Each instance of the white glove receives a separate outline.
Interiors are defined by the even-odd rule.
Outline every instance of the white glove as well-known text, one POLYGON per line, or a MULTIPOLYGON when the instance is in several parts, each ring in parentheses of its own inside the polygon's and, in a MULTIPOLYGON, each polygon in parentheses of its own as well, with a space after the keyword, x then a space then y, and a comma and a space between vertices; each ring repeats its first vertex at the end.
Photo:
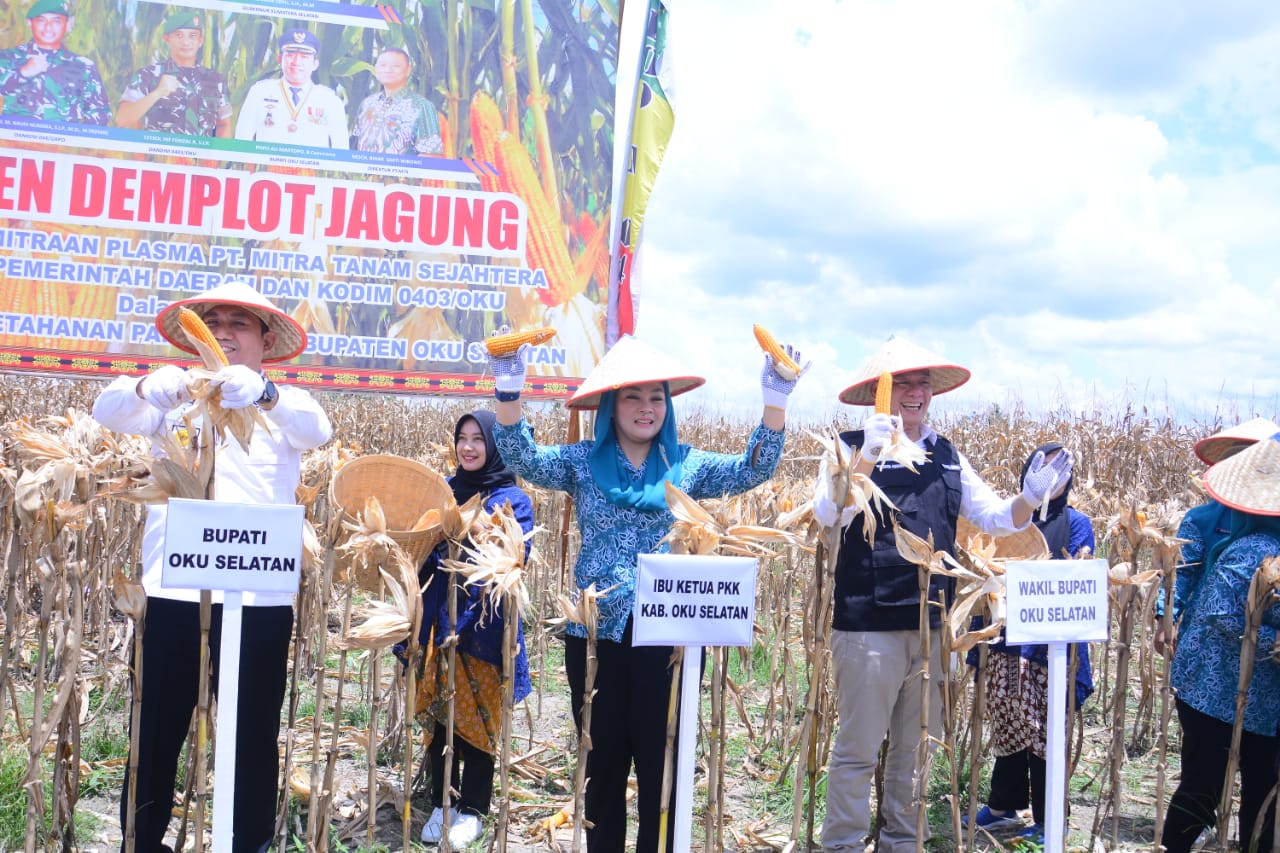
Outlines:
POLYGON ((174 365, 165 365, 142 379, 139 385, 140 396, 148 403, 156 408, 167 412, 193 399, 186 383, 186 371, 174 365))
POLYGON ((856 508, 851 505, 839 510, 830 492, 830 480, 826 458, 820 462, 819 471, 814 490, 813 505, 813 514, 818 523, 825 527, 835 526, 838 517, 841 529, 847 527, 852 521, 856 514, 856 508))
POLYGON ((895 430, 900 427, 900 421, 898 417, 882 413, 871 413, 863 423, 862 430, 864 435, 861 450, 863 457, 872 461, 876 460, 883 449, 890 441, 895 430))
POLYGON ((244 365, 231 365, 220 369, 213 379, 220 384, 222 407, 226 409, 236 409, 248 407, 261 398, 265 390, 266 379, 258 372, 244 365))
MULTIPOLYGON (((525 355, 531 347, 527 343, 521 345, 515 353, 503 356, 488 355, 489 366, 495 380, 495 391, 508 394, 522 392, 526 381, 526 370, 525 355)), ((506 334, 511 330, 505 325, 494 331, 494 335, 506 334)))
POLYGON ((1074 460, 1070 452, 1064 449, 1046 464, 1044 451, 1037 452, 1029 464, 1022 486, 1021 497, 1032 509, 1039 508, 1058 485, 1064 483, 1071 476, 1074 460))
POLYGON ((798 364, 802 364, 800 371, 794 379, 786 379, 776 370, 773 355, 766 353, 761 378, 764 405, 782 409, 786 408, 787 398, 794 389, 798 380, 809 368, 809 363, 801 363, 801 352, 786 344, 785 349, 788 356, 798 364))

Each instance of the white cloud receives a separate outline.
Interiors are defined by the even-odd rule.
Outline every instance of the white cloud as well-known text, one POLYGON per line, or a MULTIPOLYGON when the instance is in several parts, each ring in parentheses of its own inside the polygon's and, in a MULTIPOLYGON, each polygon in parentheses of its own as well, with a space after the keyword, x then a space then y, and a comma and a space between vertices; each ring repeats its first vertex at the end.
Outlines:
POLYGON ((798 409, 825 414, 850 375, 889 333, 900 333, 972 367, 975 378, 949 404, 1003 402, 1011 395, 1046 406, 1154 389, 1190 414, 1215 406, 1224 387, 1264 407, 1280 398, 1267 329, 1275 320, 1280 190, 1276 105, 1280 16, 1243 3, 1196 4, 1175 14, 1166 3, 1128 4, 1123 14, 1091 14, 1078 3, 1030 4, 985 0, 884 3, 871 0, 706 3, 677 4, 670 29, 676 57, 677 127, 647 215, 640 335, 710 375, 700 399, 735 402, 743 413, 759 407, 759 354, 749 333, 760 322, 816 360, 797 392, 798 409), (1085 68, 1106 50, 1147 57, 1153 36, 1164 46, 1158 74, 1117 61, 1107 68, 1085 68), (1228 134, 1209 118, 1223 115, 1228 134))

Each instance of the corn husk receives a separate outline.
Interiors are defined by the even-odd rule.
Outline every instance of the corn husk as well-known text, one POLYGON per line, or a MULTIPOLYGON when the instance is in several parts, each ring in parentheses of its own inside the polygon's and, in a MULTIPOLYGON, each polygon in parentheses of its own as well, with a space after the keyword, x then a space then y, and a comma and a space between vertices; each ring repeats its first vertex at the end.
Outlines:
POLYGON ((696 555, 719 554, 755 557, 772 556, 772 550, 765 546, 781 544, 799 544, 800 538, 793 532, 754 523, 751 518, 741 518, 742 505, 722 504, 717 513, 711 512, 668 481, 665 485, 668 507, 676 520, 668 534, 662 541, 671 544, 671 553, 696 555))
POLYGON ((820 475, 828 478, 827 488, 839 511, 852 506, 861 517, 863 534, 868 542, 874 541, 880 518, 897 508, 871 478, 855 470, 863 458, 859 450, 850 451, 837 434, 823 435, 811 432, 811 436, 822 446, 820 475))

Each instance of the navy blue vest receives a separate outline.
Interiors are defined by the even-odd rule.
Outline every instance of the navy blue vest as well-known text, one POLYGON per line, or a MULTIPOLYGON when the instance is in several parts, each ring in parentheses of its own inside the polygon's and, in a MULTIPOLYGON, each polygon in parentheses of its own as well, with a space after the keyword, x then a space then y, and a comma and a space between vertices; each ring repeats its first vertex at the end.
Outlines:
MULTIPOLYGON (((919 593, 917 566, 904 560, 897 551, 891 512, 880 513, 874 543, 866 542, 859 517, 844 532, 835 572, 834 629, 851 631, 919 630, 919 593)), ((930 450, 927 461, 918 467, 919 474, 893 462, 874 468, 872 479, 897 507, 897 519, 904 528, 927 540, 931 531, 935 549, 954 553, 956 528, 962 497, 959 455, 950 442, 938 435, 930 450)), ((930 580, 930 600, 950 602, 955 584, 949 578, 934 575, 930 580)), ((853 448, 862 446, 862 431, 843 432, 840 437, 853 448)), ((938 607, 930 607, 930 626, 939 627, 943 615, 938 607)))

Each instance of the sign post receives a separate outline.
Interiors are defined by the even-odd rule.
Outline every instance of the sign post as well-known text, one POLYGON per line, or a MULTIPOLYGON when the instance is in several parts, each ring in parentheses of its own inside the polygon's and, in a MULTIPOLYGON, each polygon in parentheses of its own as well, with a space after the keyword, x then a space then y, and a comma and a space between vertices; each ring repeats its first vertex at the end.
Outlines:
POLYGON ((639 646, 670 645, 684 647, 684 661, 680 689, 679 747, 676 759, 676 801, 674 817, 674 852, 685 853, 690 850, 693 806, 693 770, 701 670, 700 663, 703 646, 750 646, 752 642, 757 561, 749 557, 703 556, 662 554, 639 554, 632 644, 639 646))
POLYGON ((1063 850, 1066 779, 1067 645, 1072 642, 1106 641, 1108 627, 1107 562, 1100 559, 1084 560, 1056 560, 1010 561, 1006 563, 1006 641, 1011 645, 1048 643, 1047 757, 1045 807, 1045 853, 1059 853, 1063 850))
POLYGON ((300 582, 304 507, 296 505, 255 505, 172 498, 168 501, 162 586, 171 589, 223 590, 215 756, 212 851, 232 850, 234 806, 238 689, 244 593, 296 593, 300 582))

